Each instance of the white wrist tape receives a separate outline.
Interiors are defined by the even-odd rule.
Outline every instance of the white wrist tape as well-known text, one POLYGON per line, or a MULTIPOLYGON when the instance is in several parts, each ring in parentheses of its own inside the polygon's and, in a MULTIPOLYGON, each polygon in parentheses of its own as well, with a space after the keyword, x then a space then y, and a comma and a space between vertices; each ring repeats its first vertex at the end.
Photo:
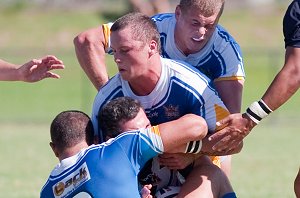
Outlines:
POLYGON ((260 101, 252 103, 248 108, 247 107, 246 113, 250 118, 253 121, 257 124, 264 118, 268 116, 272 111, 265 103, 262 99, 260 101))
POLYGON ((196 141, 189 141, 191 142, 187 143, 187 146, 185 152, 185 153, 189 153, 196 154, 200 152, 202 147, 202 141, 200 140, 196 141))

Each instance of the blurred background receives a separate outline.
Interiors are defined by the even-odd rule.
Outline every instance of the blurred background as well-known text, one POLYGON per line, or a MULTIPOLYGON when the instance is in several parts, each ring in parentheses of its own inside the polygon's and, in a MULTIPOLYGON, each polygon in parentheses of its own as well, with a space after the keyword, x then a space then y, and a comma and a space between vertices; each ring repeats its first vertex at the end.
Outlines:
MULTIPOLYGON (((0 197, 38 197, 41 188, 57 161, 48 144, 50 140, 49 133, 49 126, 53 118, 61 111, 71 109, 78 109, 90 114, 96 91, 81 69, 76 58, 73 43, 73 38, 82 31, 112 21, 138 7, 126 0, 0 0, 0 58, 17 64, 22 64, 34 58, 38 58, 48 54, 55 55, 64 61, 66 69, 58 72, 62 78, 58 80, 48 79, 37 83, 31 84, 19 82, 0 82, 0 156, 2 160, 0 168, 0 197)), ((251 133, 245 140, 243 152, 233 157, 233 164, 231 182, 238 196, 243 198, 268 197, 295 197, 293 191, 293 181, 300 165, 299 144, 300 136, 299 109, 299 92, 283 106, 263 121, 251 133)), ((240 45, 243 52, 246 75, 246 80, 243 97, 243 105, 242 112, 252 102, 259 99, 283 64, 284 56, 284 45, 282 31, 282 20, 285 10, 291 1, 281 0, 227 0, 223 15, 220 20, 220 24, 228 30, 240 45)), ((107 57, 110 77, 115 74, 116 68, 111 56, 107 57)), ((164 12, 172 12, 179 1, 175 0, 169 0, 164 12)))

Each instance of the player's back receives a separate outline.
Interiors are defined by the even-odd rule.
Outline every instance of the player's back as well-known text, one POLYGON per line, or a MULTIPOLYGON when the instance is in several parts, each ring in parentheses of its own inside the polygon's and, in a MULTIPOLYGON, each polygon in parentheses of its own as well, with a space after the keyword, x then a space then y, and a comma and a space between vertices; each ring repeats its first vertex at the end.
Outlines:
POLYGON ((109 198, 126 197, 140 197, 138 192, 136 176, 137 174, 132 167, 126 155, 122 155, 122 151, 112 146, 103 146, 104 143, 100 145, 94 145, 83 151, 78 155, 68 158, 59 165, 51 174, 41 193, 41 198, 62 197, 73 197, 79 194, 88 197, 105 197, 109 198), (69 164, 74 164, 70 166, 69 164))
POLYGON ((123 133, 115 138, 103 143, 99 145, 94 145, 82 150, 77 154, 61 161, 51 173, 41 192, 41 198, 62 197, 73 197, 79 194, 84 195, 87 197, 103 197, 108 198, 131 197, 133 198, 140 197, 137 180, 137 175, 148 160, 163 152, 163 145, 159 135, 152 128, 144 129, 123 133))

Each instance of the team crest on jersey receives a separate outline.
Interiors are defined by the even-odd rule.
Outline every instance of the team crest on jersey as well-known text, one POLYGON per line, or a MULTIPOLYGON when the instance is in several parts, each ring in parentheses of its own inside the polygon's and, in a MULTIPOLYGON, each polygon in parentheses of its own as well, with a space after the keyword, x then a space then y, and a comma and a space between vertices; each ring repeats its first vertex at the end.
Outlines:
POLYGON ((52 185, 53 194, 58 198, 62 198, 67 196, 77 189, 79 187, 86 182, 91 179, 90 175, 89 170, 86 163, 83 164, 69 175, 58 182, 53 186, 52 185))
POLYGON ((171 105, 165 106, 163 106, 165 112, 165 116, 168 118, 178 118, 180 116, 178 106, 176 106, 169 104, 171 105))

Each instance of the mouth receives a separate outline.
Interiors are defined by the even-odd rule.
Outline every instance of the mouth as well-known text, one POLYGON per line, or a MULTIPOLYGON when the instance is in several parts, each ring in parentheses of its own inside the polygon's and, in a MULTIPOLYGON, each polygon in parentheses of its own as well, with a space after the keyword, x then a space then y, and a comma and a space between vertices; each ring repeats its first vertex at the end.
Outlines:
POLYGON ((118 67, 119 72, 123 72, 127 70, 124 69, 119 67, 119 69, 118 67))
POLYGON ((201 37, 199 37, 195 38, 197 37, 192 37, 192 40, 198 42, 202 41, 203 40, 204 40, 203 36, 201 37))

